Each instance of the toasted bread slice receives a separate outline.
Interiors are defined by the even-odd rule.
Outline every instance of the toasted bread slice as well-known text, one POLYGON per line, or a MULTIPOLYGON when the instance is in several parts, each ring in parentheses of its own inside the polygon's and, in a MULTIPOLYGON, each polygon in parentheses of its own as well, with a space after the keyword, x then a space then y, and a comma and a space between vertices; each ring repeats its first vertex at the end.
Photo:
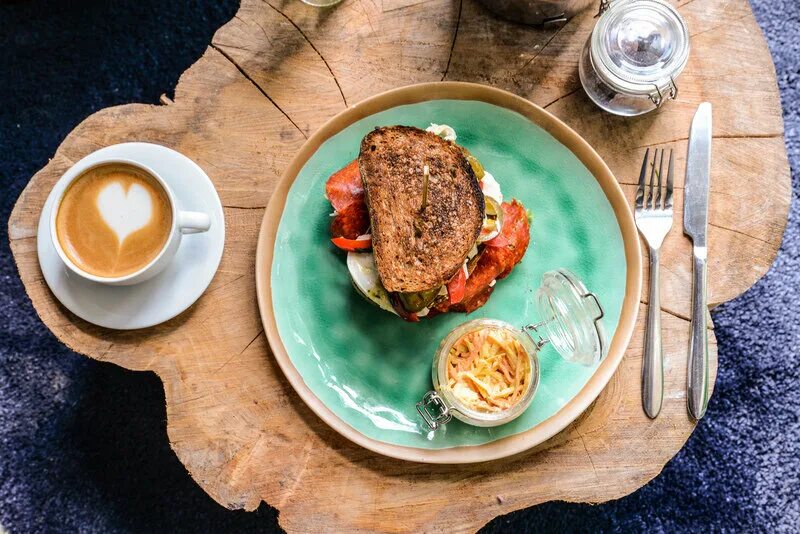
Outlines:
POLYGON ((438 287, 448 282, 459 268, 478 237, 484 217, 484 198, 477 179, 469 163, 458 146, 433 134, 414 127, 394 126, 375 129, 362 140, 358 163, 365 190, 370 217, 373 248, 379 277, 388 292, 418 292, 438 287), (427 206, 422 210, 425 164, 429 167, 427 206))

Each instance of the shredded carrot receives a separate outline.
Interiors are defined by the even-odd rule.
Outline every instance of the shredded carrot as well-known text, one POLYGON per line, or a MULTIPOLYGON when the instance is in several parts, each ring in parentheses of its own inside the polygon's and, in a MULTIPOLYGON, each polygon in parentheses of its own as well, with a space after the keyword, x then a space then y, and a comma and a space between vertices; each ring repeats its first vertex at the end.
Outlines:
POLYGON ((448 387, 453 391, 454 396, 468 407, 476 411, 495 412, 508 409, 522 398, 529 385, 531 370, 529 357, 524 348, 508 331, 497 328, 483 328, 468 332, 453 344, 449 352, 447 364, 448 387))

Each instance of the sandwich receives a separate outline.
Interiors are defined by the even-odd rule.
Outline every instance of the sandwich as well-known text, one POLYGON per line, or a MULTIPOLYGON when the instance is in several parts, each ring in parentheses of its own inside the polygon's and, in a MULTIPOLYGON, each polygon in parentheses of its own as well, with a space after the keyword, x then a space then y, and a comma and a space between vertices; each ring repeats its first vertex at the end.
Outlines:
POLYGON ((372 303, 410 322, 452 311, 470 313, 487 302, 497 280, 507 276, 524 255, 530 240, 530 226, 526 210, 519 201, 504 202, 498 182, 467 149, 455 143, 456 133, 449 126, 432 124, 427 130, 406 126, 378 127, 362 139, 358 158, 331 176, 326 183, 326 195, 334 209, 331 231, 333 244, 347 252, 347 265, 354 287, 372 303))

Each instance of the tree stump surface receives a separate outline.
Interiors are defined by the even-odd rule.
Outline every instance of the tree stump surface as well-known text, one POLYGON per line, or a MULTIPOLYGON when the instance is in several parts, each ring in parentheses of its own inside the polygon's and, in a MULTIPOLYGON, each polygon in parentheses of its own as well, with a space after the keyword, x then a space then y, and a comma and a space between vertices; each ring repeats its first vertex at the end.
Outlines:
MULTIPOLYGON (((584 12, 560 28, 543 29, 501 21, 474 0, 347 0, 334 9, 314 9, 294 0, 244 0, 237 15, 217 32, 203 56, 181 76, 173 98, 158 106, 134 104, 104 109, 87 118, 67 136, 50 162, 34 176, 20 196, 8 222, 11 247, 27 292, 44 323, 71 349, 98 360, 157 373, 165 385, 168 436, 173 449, 201 488, 227 508, 255 509, 262 500, 279 509, 279 522, 287 531, 474 531, 496 516, 550 500, 597 503, 624 496, 654 478, 684 444, 695 426, 685 411, 692 244, 682 233, 683 181, 688 132, 694 109, 703 100, 714 104, 714 133, 709 232, 709 300, 714 306, 740 295, 765 273, 775 258, 787 219, 791 187, 778 91, 770 54, 746 0, 687 0, 678 6, 690 29, 692 50, 677 100, 642 118, 624 119, 600 112, 581 91, 577 71, 579 54, 594 25, 594 12, 584 12), (567 429, 534 450, 508 459, 475 465, 442 466, 408 463, 381 457, 346 441, 317 418, 291 389, 270 354, 257 308, 254 273, 256 242, 264 209, 283 169, 311 132, 341 110, 386 89, 435 80, 473 81, 506 89, 545 107, 588 140, 609 165, 632 203, 645 147, 664 146, 676 148, 675 223, 662 252, 662 314, 665 349, 665 402, 660 417, 651 422, 641 410, 641 373, 647 273, 636 331, 617 373, 595 403, 567 429), (110 331, 79 320, 56 301, 43 280, 36 253, 36 231, 42 206, 54 182, 76 161, 98 148, 125 141, 148 141, 174 148, 196 161, 214 181, 225 208, 227 240, 220 269, 208 290, 190 309, 167 323, 139 331, 110 331)), ((712 374, 716 372, 716 341, 711 331, 712 374)))

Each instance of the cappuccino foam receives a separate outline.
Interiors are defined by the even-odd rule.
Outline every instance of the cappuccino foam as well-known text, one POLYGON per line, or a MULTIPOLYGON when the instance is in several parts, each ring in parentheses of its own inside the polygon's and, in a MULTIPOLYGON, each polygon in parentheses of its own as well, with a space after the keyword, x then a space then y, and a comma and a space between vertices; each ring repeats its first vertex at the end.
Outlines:
POLYGON ((89 170, 71 183, 61 200, 56 217, 56 232, 60 246, 70 260, 80 269, 93 275, 107 278, 124 276, 135 272, 147 265, 160 253, 168 240, 172 224, 172 212, 169 197, 159 182, 148 174, 133 166, 121 164, 110 164, 89 170))

